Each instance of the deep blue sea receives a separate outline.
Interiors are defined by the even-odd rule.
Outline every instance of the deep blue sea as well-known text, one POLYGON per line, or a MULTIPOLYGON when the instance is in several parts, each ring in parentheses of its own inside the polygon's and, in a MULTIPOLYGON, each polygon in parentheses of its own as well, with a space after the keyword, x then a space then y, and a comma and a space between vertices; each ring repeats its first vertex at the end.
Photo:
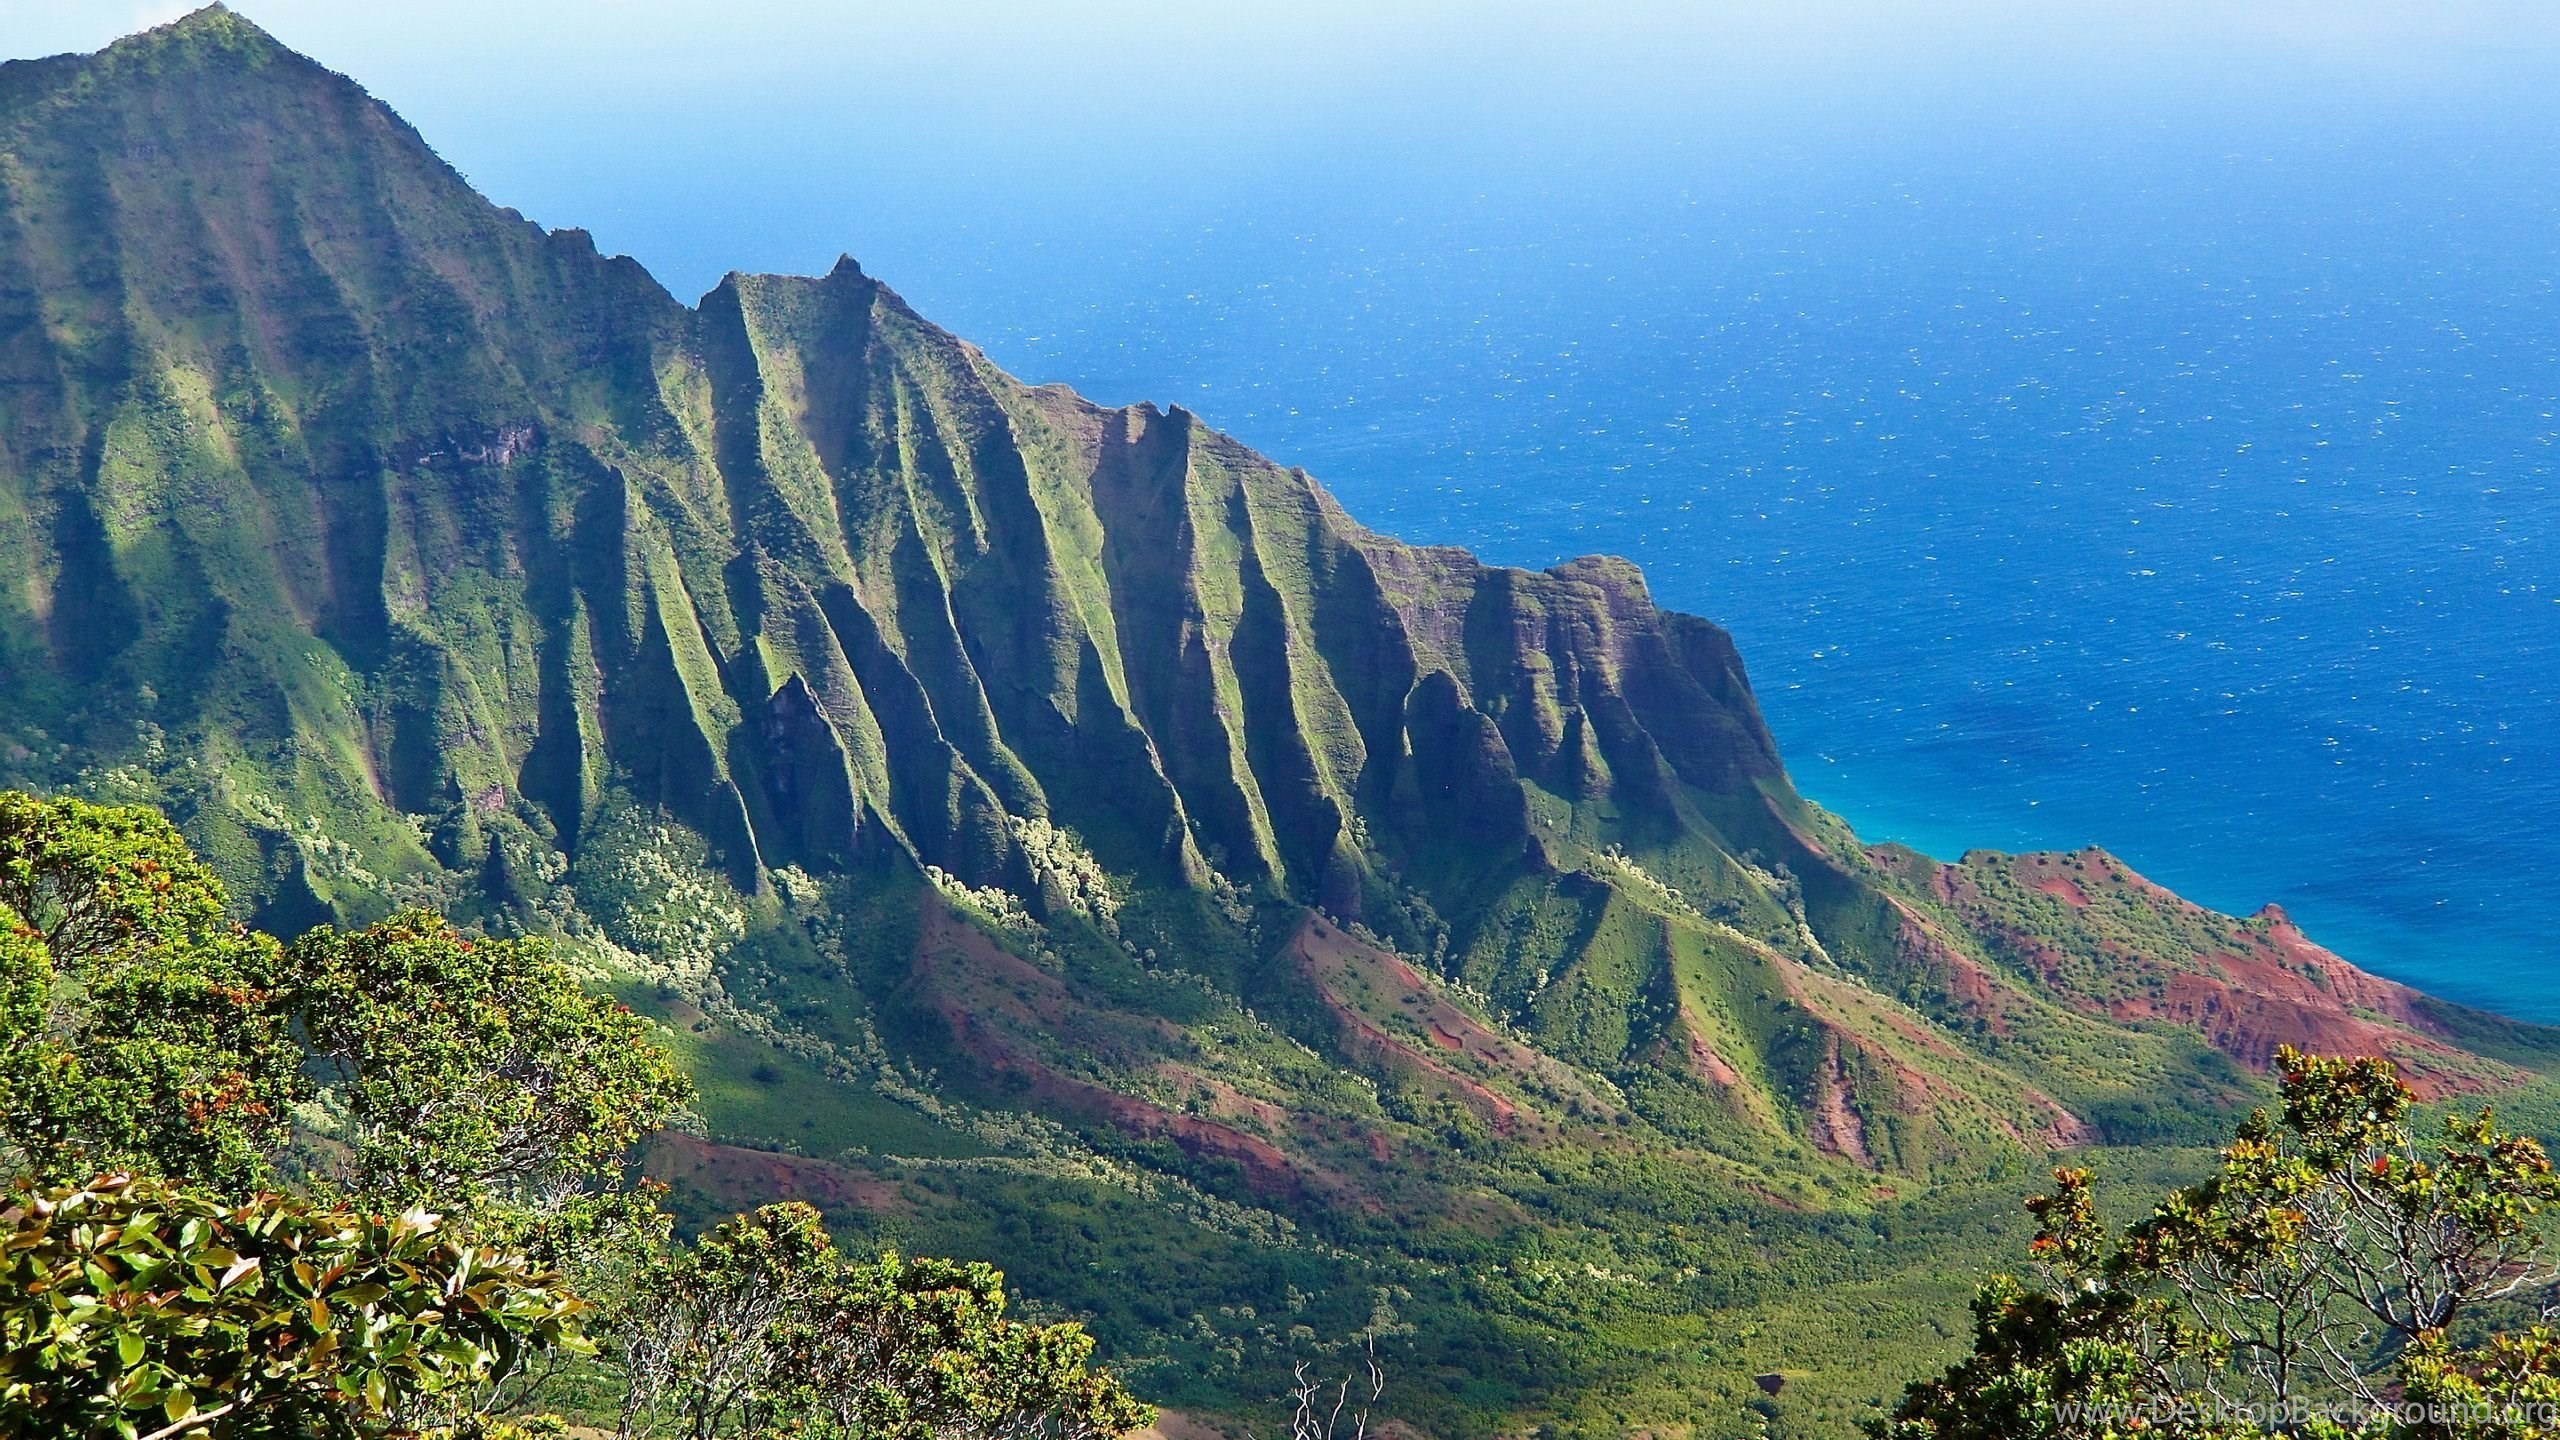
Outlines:
POLYGON ((2560 957, 2550 892, 2560 880, 2560 186, 2560 154, 2544 142, 2481 148, 2456 135, 2346 133, 2270 151, 2157 133, 2041 157, 2025 137, 1876 161, 1714 153, 1422 191, 1321 190, 1298 212, 1194 193, 1162 220, 1084 239, 1049 214, 887 227, 872 270, 1026 378, 1067 381, 1106 401, 1173 400, 1323 480, 1372 527, 1530 567, 1600 550, 1639 560, 1661 599, 1733 630, 1797 782, 1863 832, 1952 858, 1969 848, 2104 845, 2184 895, 2240 913, 2275 901, 2350 959, 2453 998, 2560 1021, 2560 957))

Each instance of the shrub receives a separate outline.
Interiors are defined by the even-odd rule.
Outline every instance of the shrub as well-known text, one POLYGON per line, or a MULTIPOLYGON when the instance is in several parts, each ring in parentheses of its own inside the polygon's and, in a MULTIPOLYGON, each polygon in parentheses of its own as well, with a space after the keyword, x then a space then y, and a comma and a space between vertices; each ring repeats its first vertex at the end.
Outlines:
POLYGON ((406 1405, 442 1392, 500 1381, 532 1350, 585 1345, 577 1321, 583 1306, 554 1275, 515 1257, 457 1242, 432 1215, 366 1216, 265 1193, 233 1204, 185 1186, 119 1174, 77 1186, 42 1188, 20 1181, 0 1211, 0 1434, 28 1440, 85 1437, 162 1440, 215 1426, 226 1439, 382 1432, 406 1405))

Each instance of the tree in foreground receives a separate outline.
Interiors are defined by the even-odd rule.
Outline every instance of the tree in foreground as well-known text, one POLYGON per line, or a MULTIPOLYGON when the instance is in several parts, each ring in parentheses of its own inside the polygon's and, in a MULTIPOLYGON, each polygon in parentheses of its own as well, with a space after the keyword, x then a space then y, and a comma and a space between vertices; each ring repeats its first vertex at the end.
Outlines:
POLYGON ((2560 1179, 2537 1141, 2498 1130, 2489 1111, 2446 1117, 2439 1133, 2421 1139, 2409 1091, 2384 1059, 2323 1059, 2282 1050, 2281 1114, 2251 1116, 2206 1182, 2174 1192, 2141 1221, 2114 1235, 2100 1223, 2088 1171, 2057 1170, 2055 1191, 2031 1200, 2042 1286, 1998 1276, 1976 1293, 1974 1353, 1939 1377, 1912 1385, 1894 1415, 1871 1429, 1885 1440, 2036 1440, 2041 1437, 2297 1435, 2387 1440, 2549 1440, 2560 1435, 2560 1335, 2533 1324, 2482 1339, 2474 1332, 2546 1291, 2560 1275, 2547 1253, 2552 1205, 2560 1199, 2560 1179))
POLYGON ((289 978, 277 943, 228 919, 223 887, 158 812, 0 792, 0 1168, 73 1178, 128 1167, 230 1187, 253 1182, 284 1137, 300 1086, 301 1051, 291 1035, 289 978))
POLYGON ((1033 1325, 1007 1319, 1001 1275, 985 1265, 885 1257, 873 1262, 853 1261, 837 1252, 816 1209, 797 1203, 768 1206, 719 1226, 693 1246, 665 1250, 604 1310, 599 1326, 630 1377, 622 1435, 840 1437, 844 1440, 1098 1440, 1146 1425, 1153 1415, 1109 1376, 1088 1368, 1094 1341, 1076 1324, 1033 1325))
POLYGON ((356 933, 320 927, 285 948, 227 918, 224 888, 156 811, 0 792, 0 1165, 67 1180, 123 1168, 235 1190, 268 1181, 278 1157, 293 1151, 304 1173, 353 1202, 398 1209, 428 1198, 449 1215, 515 1208, 547 1213, 619 1169, 630 1146, 662 1125, 690 1096, 690 1084, 638 1015, 586 991, 541 941, 470 938, 429 912, 406 911, 356 933))
POLYGON ((692 1094, 689 1082, 640 1016, 584 990, 541 941, 466 937, 432 912, 406 911, 352 934, 321 926, 291 944, 286 957, 298 984, 293 1010, 318 1086, 325 1155, 315 1168, 327 1185, 376 1204, 425 1203, 457 1211, 547 1218, 621 1171, 629 1149, 664 1124, 692 1094))
POLYGON ((773 1206, 679 1247, 648 1189, 630 1186, 629 1153, 689 1099, 690 1084, 640 1016, 586 991, 541 941, 469 937, 429 912, 404 912, 359 932, 318 928, 287 947, 229 921, 222 886, 156 812, 0 792, 0 1174, 20 1177, 0 1193, 0 1440, 352 1440, 427 1432, 485 1440, 562 1434, 559 1425, 490 1419, 529 1408, 542 1382, 589 1352, 578 1290, 604 1298, 615 1350, 594 1378, 625 1386, 624 1429, 709 1437, 1088 1440, 1144 1425, 1148 1412, 1089 1363, 1094 1343, 1079 1327, 1008 1321, 1000 1275, 981 1265, 842 1258, 808 1206, 773 1206))
POLYGON ((0 1436, 22 1440, 164 1440, 203 1431, 234 1440, 374 1433, 424 1398, 501 1381, 534 1349, 584 1346, 577 1319, 584 1307, 556 1274, 458 1239, 421 1211, 387 1218, 308 1204, 270 1194, 231 1204, 165 1181, 112 1175, 81 1185, 44 1188, 21 1181, 0 1209, 0 1436))

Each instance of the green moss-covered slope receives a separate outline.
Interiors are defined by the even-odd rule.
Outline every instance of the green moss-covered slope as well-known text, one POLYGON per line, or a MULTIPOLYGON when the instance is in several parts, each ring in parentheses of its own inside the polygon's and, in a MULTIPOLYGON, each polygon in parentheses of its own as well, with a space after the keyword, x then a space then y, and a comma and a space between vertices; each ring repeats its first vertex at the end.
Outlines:
POLYGON ((217 8, 90 55, 0 66, 0 781, 161 803, 277 929, 419 902, 584 945, 604 982, 677 1025, 704 1083, 703 1130, 652 1157, 700 1211, 792 1190, 873 1239, 999 1258, 1039 1297, 1083 1310, 1161 1398, 1233 1414, 1276 1386, 1288 1358, 1377 1323, 1392 1332, 1408 1419, 1454 1435, 1529 1425, 1829 1434, 1960 1334, 1960 1293, 1940 1268, 1997 1240, 2002 1196, 2056 1147, 2111 1143, 2147 1175, 2265 1092, 2258 1071, 2279 1042, 2390 1050, 2443 1096, 2532 1084, 2552 1037, 2417 997, 2321 952, 2278 914, 2237 921, 2185 906, 2101 854, 1932 861, 1866 846, 1793 793, 1726 635, 1652 603, 1631 566, 1594 557, 1531 574, 1368 533, 1316 485, 1176 409, 1108 409, 1009 377, 846 260, 822 278, 737 275, 687 307, 631 262, 490 205, 363 91, 217 8), (1800 1377, 1774 1405, 1746 1383, 1755 1367, 1800 1377))

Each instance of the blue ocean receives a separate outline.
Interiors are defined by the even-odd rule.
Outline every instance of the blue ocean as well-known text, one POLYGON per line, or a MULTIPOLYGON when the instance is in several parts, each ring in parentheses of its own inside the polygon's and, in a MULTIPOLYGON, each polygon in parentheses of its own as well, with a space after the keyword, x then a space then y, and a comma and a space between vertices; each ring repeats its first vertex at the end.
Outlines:
POLYGON ((2349 134, 2276 152, 2141 135, 2091 170, 2085 144, 2045 165, 2014 155, 1795 165, 1783 152, 1416 194, 1333 193, 1311 214, 1197 200, 1134 246, 980 221, 872 268, 1016 372, 1115 400, 1175 401, 1321 479, 1373 528, 1530 567, 1603 551, 1640 561, 1659 598, 1733 630, 1797 782, 1868 835, 1952 858, 1971 848, 2105 846, 2188 897, 2243 914, 2272 901, 2356 962, 2448 997, 2560 1021, 2560 948, 2551 923, 2560 823, 2560 155, 2543 145, 2476 154, 2443 137, 2349 134))

